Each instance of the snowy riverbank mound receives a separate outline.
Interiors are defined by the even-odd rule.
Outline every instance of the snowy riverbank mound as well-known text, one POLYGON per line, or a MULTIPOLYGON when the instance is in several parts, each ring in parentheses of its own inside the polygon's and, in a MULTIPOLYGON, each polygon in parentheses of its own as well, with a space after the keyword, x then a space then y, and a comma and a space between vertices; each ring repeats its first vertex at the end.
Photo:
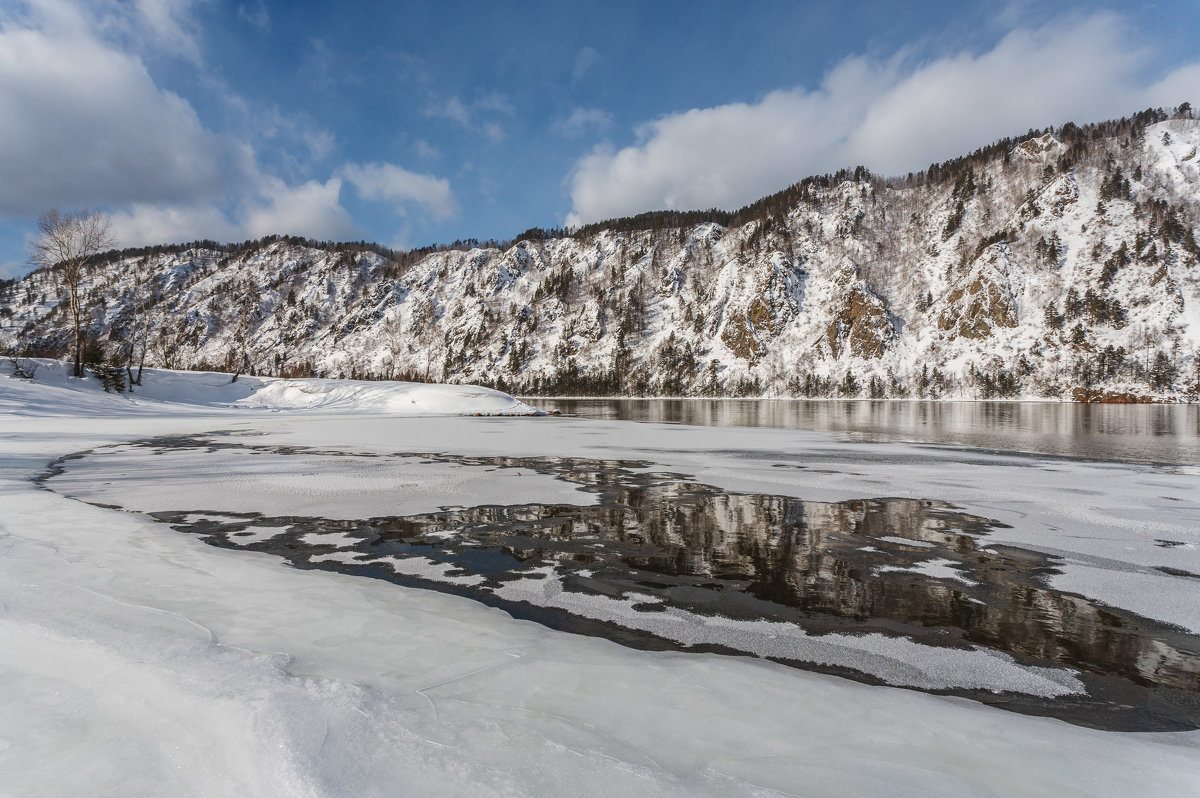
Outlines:
POLYGON ((142 384, 127 394, 104 394, 99 380, 91 376, 81 379, 70 376, 72 364, 51 360, 39 360, 35 380, 0 379, 0 410, 33 416, 73 408, 95 412, 118 412, 152 403, 199 408, 241 408, 280 411, 295 410, 385 414, 411 416, 537 415, 540 411, 504 393, 480 386, 320 379, 289 379, 243 376, 233 383, 228 373, 145 369, 142 384))

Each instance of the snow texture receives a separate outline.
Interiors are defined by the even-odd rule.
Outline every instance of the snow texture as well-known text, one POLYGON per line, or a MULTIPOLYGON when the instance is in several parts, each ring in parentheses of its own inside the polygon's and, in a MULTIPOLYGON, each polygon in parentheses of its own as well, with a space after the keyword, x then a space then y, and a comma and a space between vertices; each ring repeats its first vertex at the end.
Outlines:
POLYGON ((407 449, 472 454, 638 456, 714 484, 816 498, 864 495, 931 495, 1015 525, 996 537, 1064 555, 1064 575, 1089 574, 1089 593, 1120 606, 1155 596, 1155 614, 1197 629, 1195 581, 1156 572, 1156 564, 1198 572, 1195 547, 1154 547, 1155 536, 1196 543, 1198 474, 1157 468, 1042 460, 910 445, 849 443, 833 435, 773 430, 693 428, 560 419, 417 418, 215 407, 211 402, 128 400, 69 383, 51 385, 0 378, 0 700, 0 785, 13 795, 363 795, 784 795, 1188 795, 1200 791, 1200 733, 1110 734, 990 708, 976 702, 861 684, 743 657, 631 650, 608 641, 555 632, 460 597, 330 573, 282 568, 275 557, 212 547, 136 515, 91 506, 39 488, 29 480, 57 456, 157 435, 185 435, 220 430, 254 432, 263 443, 362 453, 407 449), (772 467, 800 459, 825 465, 822 474, 772 467), (1117 585, 1123 573, 1137 573, 1137 584, 1117 585))
POLYGON ((273 516, 308 516, 345 520, 435 512, 445 506, 503 505, 533 503, 592 504, 595 496, 562 481, 527 470, 428 462, 417 457, 288 454, 219 449, 206 452, 163 451, 154 455, 152 472, 146 473, 146 452, 103 450, 103 458, 85 458, 72 464, 68 472, 47 481, 50 487, 71 497, 98 504, 117 504, 126 509, 143 512, 202 509, 273 516))

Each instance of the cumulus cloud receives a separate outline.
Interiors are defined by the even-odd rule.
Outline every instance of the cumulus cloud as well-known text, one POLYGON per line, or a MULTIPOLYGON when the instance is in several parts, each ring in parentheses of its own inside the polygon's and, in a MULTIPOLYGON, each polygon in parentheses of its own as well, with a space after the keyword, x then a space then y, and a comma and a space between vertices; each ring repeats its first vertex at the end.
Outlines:
POLYGON ((452 217, 457 209, 448 181, 428 174, 418 174, 391 163, 369 163, 365 164, 346 164, 337 172, 340 176, 353 185, 361 197, 368 200, 391 202, 401 214, 410 205, 420 206, 437 219, 452 217))
POLYGON ((141 203, 135 203, 129 207, 110 214, 113 235, 121 247, 129 247, 207 239, 225 242, 249 238, 218 208, 211 204, 152 205, 141 203))
POLYGON ((341 178, 334 177, 324 182, 314 180, 295 186, 290 186, 275 178, 268 179, 263 188, 262 195, 265 201, 252 204, 245 212, 245 220, 242 226, 251 238, 274 234, 300 235, 321 239, 342 239, 352 237, 361 232, 340 203, 341 178))
POLYGON ((1200 64, 1185 65, 1156 80, 1146 75, 1147 53, 1132 44, 1120 18, 1098 14, 1086 19, 1061 20, 1037 30, 1011 30, 994 48, 981 54, 963 53, 917 63, 905 52, 885 61, 850 56, 835 67, 816 90, 797 88, 772 92, 758 101, 695 109, 654 120, 636 129, 636 144, 618 150, 602 145, 578 161, 569 179, 573 206, 568 225, 660 208, 735 208, 811 174, 862 164, 881 174, 904 173, 963 153, 1001 137, 1067 121, 1095 121, 1129 113, 1151 105, 1176 105, 1200 84, 1200 64))
POLYGON ((348 183, 363 199, 389 203, 403 216, 414 205, 438 220, 452 215, 458 210, 448 180, 414 173, 390 163, 351 164, 342 165, 328 180, 310 180, 292 185, 274 176, 261 176, 256 187, 228 212, 216 203, 201 202, 166 204, 137 203, 111 214, 113 233, 122 246, 135 246, 202 239, 237 241, 273 234, 298 235, 314 238, 340 240, 360 237, 365 233, 353 220, 341 202, 342 191, 348 183))
MULTIPOLYGON (((400 213, 417 206, 437 219, 453 214, 456 208, 448 181, 387 164, 348 164, 326 172, 326 179, 312 179, 312 169, 336 151, 334 135, 305 116, 251 104, 226 89, 213 77, 201 75, 223 98, 233 124, 222 133, 207 128, 188 101, 156 85, 135 45, 149 39, 187 59, 199 58, 188 22, 187 0, 100 0, 86 5, 64 0, 34 0, 16 9, 0 11, 0 217, 30 218, 51 207, 101 206, 110 212, 114 233, 122 247, 208 238, 227 242, 279 233, 331 239, 361 237, 363 233, 340 202, 342 189, 349 183, 364 199, 391 203, 400 213), (252 141, 275 144, 267 166, 258 159, 252 141)), ((473 103, 473 112, 506 113, 512 109, 501 95, 486 95, 473 103)))
POLYGON ((83 21, 56 7, 57 18, 46 18, 43 27, 23 27, 9 22, 0 31, 0 214, 31 215, 54 205, 171 201, 213 195, 252 173, 252 156, 246 146, 207 131, 187 101, 156 86, 140 59, 112 48, 86 32, 83 21))
POLYGON ((551 128, 552 132, 567 138, 578 138, 590 131, 602 131, 610 126, 613 121, 612 115, 604 109, 580 107, 574 107, 566 117, 555 121, 551 128))
POLYGON ((137 203, 111 214, 112 232, 122 246, 137 246, 204 239, 220 241, 239 241, 274 234, 297 235, 320 239, 343 239, 360 237, 363 231, 356 225, 339 201, 343 180, 337 176, 325 181, 310 180, 293 186, 275 177, 264 177, 256 192, 244 199, 229 214, 214 203, 148 204, 137 203))

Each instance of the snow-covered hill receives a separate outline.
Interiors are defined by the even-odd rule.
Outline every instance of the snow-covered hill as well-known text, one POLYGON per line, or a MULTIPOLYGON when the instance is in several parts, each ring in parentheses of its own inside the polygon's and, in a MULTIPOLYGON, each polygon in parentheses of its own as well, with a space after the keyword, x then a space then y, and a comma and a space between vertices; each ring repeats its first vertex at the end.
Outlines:
MULTIPOLYGON (((377 249, 274 238, 235 247, 189 246, 114 255, 97 266, 90 288, 92 328, 109 356, 124 356, 145 324, 147 363, 169 368, 244 369, 253 373, 480 382, 513 392, 686 395, 1193 398, 1200 392, 1200 254, 1195 231, 1200 214, 1200 121, 1148 111, 1128 120, 1030 133, 904 178, 881 180, 861 170, 806 180, 735 214, 653 214, 585 228, 570 235, 538 234, 508 245, 444 248, 396 257, 377 249)), ((53 274, 39 271, 0 290, 0 349, 29 344, 40 354, 62 354, 70 342, 70 327, 53 274)))

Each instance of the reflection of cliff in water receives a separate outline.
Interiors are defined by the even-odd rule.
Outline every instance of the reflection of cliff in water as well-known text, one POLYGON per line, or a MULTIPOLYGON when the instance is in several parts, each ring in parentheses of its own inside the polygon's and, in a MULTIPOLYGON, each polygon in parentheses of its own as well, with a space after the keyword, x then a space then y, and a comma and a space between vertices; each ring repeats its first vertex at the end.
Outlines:
POLYGON ((395 554, 395 545, 431 544, 430 556, 466 565, 460 555, 476 556, 480 549, 504 552, 509 573, 553 560, 569 572, 583 568, 589 576, 566 581, 568 589, 614 594, 617 589, 664 595, 672 605, 739 618, 766 618, 796 622, 811 630, 846 629, 847 619, 863 631, 913 632, 914 625, 928 631, 929 642, 950 643, 955 638, 1012 653, 1101 673, 1119 674, 1145 684, 1200 691, 1200 657, 1178 651, 1181 642, 1194 649, 1200 640, 1046 587, 1042 576, 1053 571, 1048 558, 1018 549, 986 549, 986 522, 928 501, 895 498, 824 503, 774 496, 723 493, 709 486, 671 482, 641 486, 607 484, 600 507, 532 506, 459 510, 384 522, 374 530, 383 534, 371 547, 395 554), (911 570, 931 561, 939 562, 942 579, 911 570))
POLYGON ((710 426, 762 427, 826 431, 872 441, 915 441, 1126 462, 1190 464, 1200 461, 1200 406, 1184 404, 1113 405, 1080 403, 988 401, 915 401, 708 399, 540 399, 531 400, 543 407, 553 407, 566 414, 594 418, 710 426))

